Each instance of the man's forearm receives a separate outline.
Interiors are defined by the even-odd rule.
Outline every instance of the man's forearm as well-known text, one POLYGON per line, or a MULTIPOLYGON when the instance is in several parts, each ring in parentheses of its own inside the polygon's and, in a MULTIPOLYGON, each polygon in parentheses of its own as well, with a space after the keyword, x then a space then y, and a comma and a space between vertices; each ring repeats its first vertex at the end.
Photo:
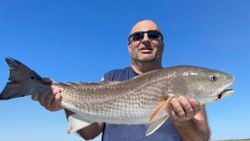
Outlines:
POLYGON ((208 127, 208 126, 204 126, 204 124, 206 125, 206 123, 202 123, 203 122, 196 120, 198 119, 193 118, 193 119, 187 121, 179 122, 174 122, 174 124, 177 130, 180 134, 182 139, 182 141, 208 141, 210 136, 210 131, 208 127))

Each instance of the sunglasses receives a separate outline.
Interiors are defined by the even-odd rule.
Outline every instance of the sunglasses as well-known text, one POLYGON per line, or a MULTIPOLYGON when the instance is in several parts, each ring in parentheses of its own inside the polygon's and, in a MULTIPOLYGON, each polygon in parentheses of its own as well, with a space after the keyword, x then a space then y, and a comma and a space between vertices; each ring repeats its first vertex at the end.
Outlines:
POLYGON ((142 31, 136 32, 130 35, 128 39, 129 43, 133 42, 131 41, 138 41, 144 38, 144 34, 147 33, 149 39, 158 39, 160 37, 163 42, 163 35, 161 34, 162 33, 156 30, 149 30, 147 31, 142 31))

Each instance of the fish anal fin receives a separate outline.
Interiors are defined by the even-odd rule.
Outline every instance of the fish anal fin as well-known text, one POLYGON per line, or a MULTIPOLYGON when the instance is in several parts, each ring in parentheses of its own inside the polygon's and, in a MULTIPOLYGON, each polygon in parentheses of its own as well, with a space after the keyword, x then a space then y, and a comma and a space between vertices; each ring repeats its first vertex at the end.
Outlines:
POLYGON ((148 124, 146 134, 146 136, 148 136, 153 133, 167 120, 169 116, 167 115, 164 116, 148 124))
POLYGON ((166 110, 166 106, 167 107, 169 102, 170 102, 173 97, 172 95, 168 95, 168 96, 162 98, 162 100, 161 100, 156 108, 156 109, 153 113, 150 118, 150 122, 154 121, 162 110, 166 110))
POLYGON ((68 118, 68 133, 72 133, 77 131, 85 127, 86 127, 92 123, 89 122, 84 120, 81 116, 77 114, 72 114, 74 115, 70 115, 68 118))

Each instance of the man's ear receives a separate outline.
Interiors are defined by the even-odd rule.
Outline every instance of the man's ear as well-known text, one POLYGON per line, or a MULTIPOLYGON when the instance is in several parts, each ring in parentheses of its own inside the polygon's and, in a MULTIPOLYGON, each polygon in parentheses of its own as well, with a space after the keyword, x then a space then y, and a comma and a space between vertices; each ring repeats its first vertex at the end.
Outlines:
POLYGON ((131 52, 131 45, 128 41, 128 50, 130 54, 131 52))
POLYGON ((131 43, 128 41, 127 43, 128 47, 129 47, 131 43))

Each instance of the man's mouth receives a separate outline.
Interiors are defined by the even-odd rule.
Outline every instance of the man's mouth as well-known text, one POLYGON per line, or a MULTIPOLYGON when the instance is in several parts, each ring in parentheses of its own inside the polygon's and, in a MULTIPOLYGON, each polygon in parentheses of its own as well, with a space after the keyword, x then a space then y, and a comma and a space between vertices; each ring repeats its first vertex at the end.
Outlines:
POLYGON ((152 50, 154 49, 150 48, 142 48, 140 49, 141 53, 146 54, 152 53, 152 50))

